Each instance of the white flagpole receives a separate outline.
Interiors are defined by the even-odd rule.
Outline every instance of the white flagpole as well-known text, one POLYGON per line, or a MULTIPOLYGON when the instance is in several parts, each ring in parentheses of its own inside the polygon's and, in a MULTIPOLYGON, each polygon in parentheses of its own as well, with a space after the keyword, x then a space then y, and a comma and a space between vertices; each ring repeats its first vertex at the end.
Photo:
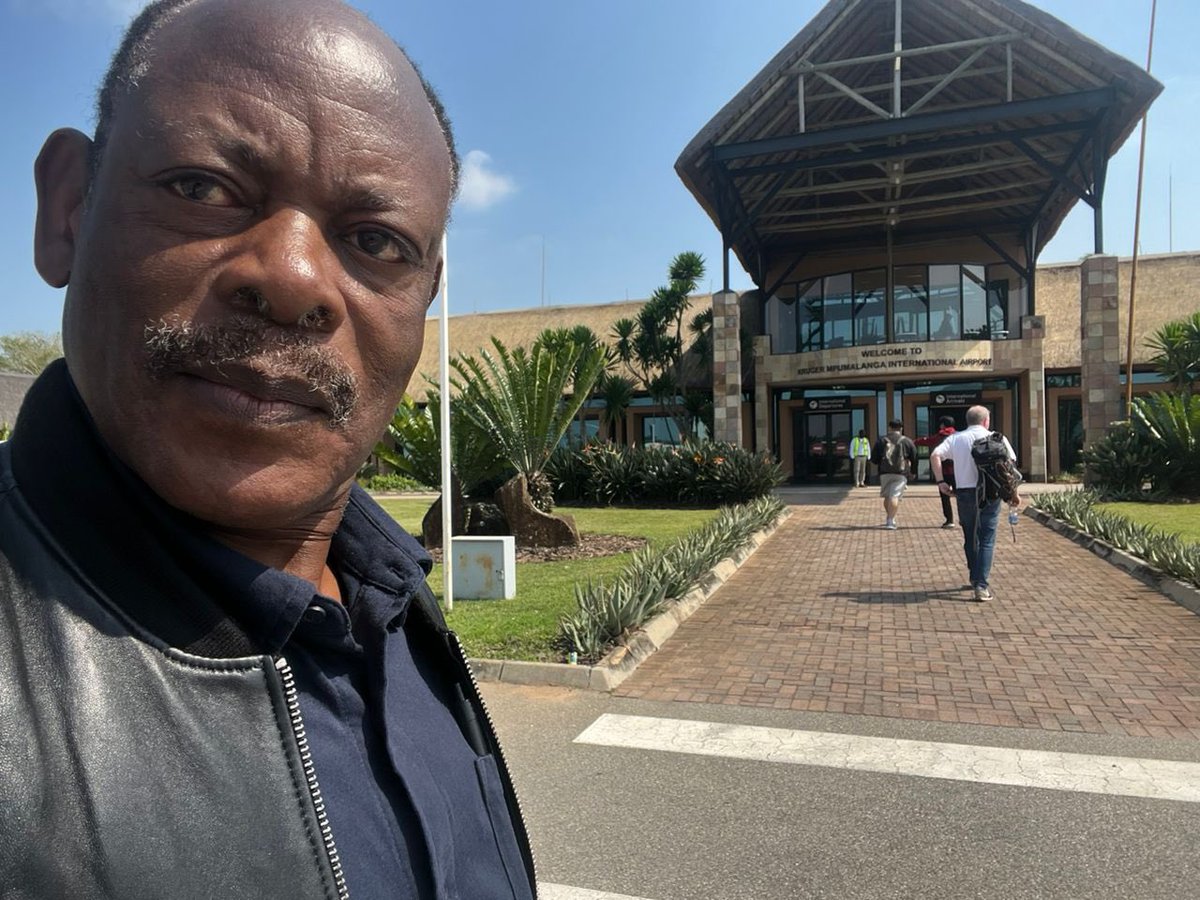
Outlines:
POLYGON ((441 246, 441 282, 439 292, 441 296, 439 342, 440 431, 442 519, 443 599, 445 610, 453 610, 452 538, 452 492, 450 425, 449 335, 448 328, 448 272, 447 239, 444 231, 441 246))

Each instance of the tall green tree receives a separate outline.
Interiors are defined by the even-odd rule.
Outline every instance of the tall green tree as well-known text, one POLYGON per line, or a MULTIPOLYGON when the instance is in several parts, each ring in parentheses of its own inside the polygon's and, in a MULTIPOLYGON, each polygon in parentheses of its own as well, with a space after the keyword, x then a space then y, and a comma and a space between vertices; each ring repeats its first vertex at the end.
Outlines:
POLYGON ((689 393, 708 394, 711 404, 711 392, 692 387, 708 368, 702 356, 706 329, 711 329, 711 313, 706 321, 703 313, 693 318, 690 327, 700 343, 700 354, 685 349, 685 322, 690 298, 705 273, 705 261, 699 253, 687 251, 676 255, 668 269, 668 284, 657 289, 635 317, 618 320, 613 327, 614 347, 618 358, 641 388, 664 409, 676 425, 678 438, 685 440, 694 438, 698 420, 693 412, 704 405, 700 398, 688 398, 689 393))
POLYGON ((484 349, 476 356, 461 354, 450 363, 456 374, 451 383, 459 394, 453 405, 460 415, 468 416, 490 439, 510 465, 527 480, 535 505, 547 512, 553 507, 553 489, 543 469, 604 367, 604 351, 600 345, 587 349, 571 341, 554 349, 547 342, 535 343, 528 352, 522 346, 510 350, 497 338, 492 338, 494 353, 484 349))
POLYGON ((27 331, 0 336, 0 371, 34 375, 39 375, 46 366, 63 355, 60 335, 56 333, 51 335, 37 332, 27 331))

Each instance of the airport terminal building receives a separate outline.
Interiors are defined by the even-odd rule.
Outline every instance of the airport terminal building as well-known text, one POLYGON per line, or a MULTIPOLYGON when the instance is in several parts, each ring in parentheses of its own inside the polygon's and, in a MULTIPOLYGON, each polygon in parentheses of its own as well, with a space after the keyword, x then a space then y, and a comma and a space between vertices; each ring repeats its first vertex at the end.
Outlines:
MULTIPOLYGON (((875 437, 891 417, 903 418, 908 434, 927 434, 943 414, 962 422, 967 406, 983 402, 1018 450, 1021 468, 1035 481, 1075 467, 1081 445, 1123 414, 1123 374, 1130 264, 1105 251, 1103 202, 1106 166, 1162 88, 1147 72, 1021 0, 832 0, 691 141, 676 162, 677 173, 719 229, 725 246, 725 290, 693 301, 713 308, 714 438, 772 452, 796 482, 849 482, 848 444, 860 428, 875 437), (1038 256, 1071 209, 1082 201, 1094 211, 1094 253, 1075 263, 1039 266, 1038 256), (732 254, 758 287, 740 295, 727 289, 732 254), (753 334, 753 361, 743 358, 739 334, 753 334)), ((1156 386, 1144 338, 1165 322, 1200 310, 1200 254, 1192 252, 1141 258, 1138 273, 1138 311, 1134 326, 1137 391, 1156 386)), ((460 316, 451 321, 451 346, 471 353, 495 333, 511 344, 529 342, 541 328, 586 323, 602 336, 640 303, 460 316)), ((629 442, 662 440, 661 414, 644 399, 628 411, 623 432, 629 442)), ((436 371, 436 328, 430 329, 421 369, 436 371)))
MULTIPOLYGON (((1121 413, 1118 259, 1104 254, 1103 201, 1106 164, 1162 88, 1145 71, 1020 0, 832 0, 693 139, 675 164, 678 173, 721 231, 727 254, 734 253, 760 288, 749 315, 755 328, 754 431, 756 445, 774 450, 800 481, 835 479, 841 438, 899 415, 910 432, 927 433, 940 414, 956 416, 976 401, 992 406, 994 423, 1010 435, 1031 478, 1051 473, 1050 409, 1060 382, 1047 367, 1046 346, 1055 327, 1080 335, 1078 384, 1084 433, 1098 433, 1121 413), (1095 251, 1077 269, 1075 316, 1047 316, 1037 257, 1073 206, 1082 201, 1094 211, 1095 251)), ((716 358, 716 437, 744 441, 742 366, 727 358, 746 304, 724 291, 712 301, 726 359, 716 358)))

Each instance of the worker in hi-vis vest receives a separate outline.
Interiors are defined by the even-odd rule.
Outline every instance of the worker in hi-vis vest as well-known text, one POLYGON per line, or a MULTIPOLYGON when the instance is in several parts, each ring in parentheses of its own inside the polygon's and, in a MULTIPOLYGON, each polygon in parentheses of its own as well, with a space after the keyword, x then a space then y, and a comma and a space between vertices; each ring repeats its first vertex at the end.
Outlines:
POLYGON ((864 429, 860 429, 857 437, 852 439, 850 447, 855 487, 865 487, 867 479, 867 464, 871 451, 871 443, 864 429))

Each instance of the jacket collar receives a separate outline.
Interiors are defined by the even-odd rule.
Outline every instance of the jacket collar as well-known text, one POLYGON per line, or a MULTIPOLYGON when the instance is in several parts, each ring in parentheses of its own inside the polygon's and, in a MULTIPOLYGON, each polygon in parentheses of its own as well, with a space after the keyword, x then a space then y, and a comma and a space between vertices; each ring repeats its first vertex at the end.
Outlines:
MULTIPOLYGON (((23 496, 64 554, 108 601, 168 645, 205 657, 228 658, 277 652, 291 634, 313 593, 307 582, 253 561, 208 537, 203 523, 165 503, 114 455, 99 435, 71 379, 65 361, 57 361, 29 388, 12 441, 13 474, 23 496)), ((423 581, 431 563, 424 550, 356 486, 334 542, 330 564, 345 570, 356 582, 404 599, 391 613, 398 614, 423 581)))

